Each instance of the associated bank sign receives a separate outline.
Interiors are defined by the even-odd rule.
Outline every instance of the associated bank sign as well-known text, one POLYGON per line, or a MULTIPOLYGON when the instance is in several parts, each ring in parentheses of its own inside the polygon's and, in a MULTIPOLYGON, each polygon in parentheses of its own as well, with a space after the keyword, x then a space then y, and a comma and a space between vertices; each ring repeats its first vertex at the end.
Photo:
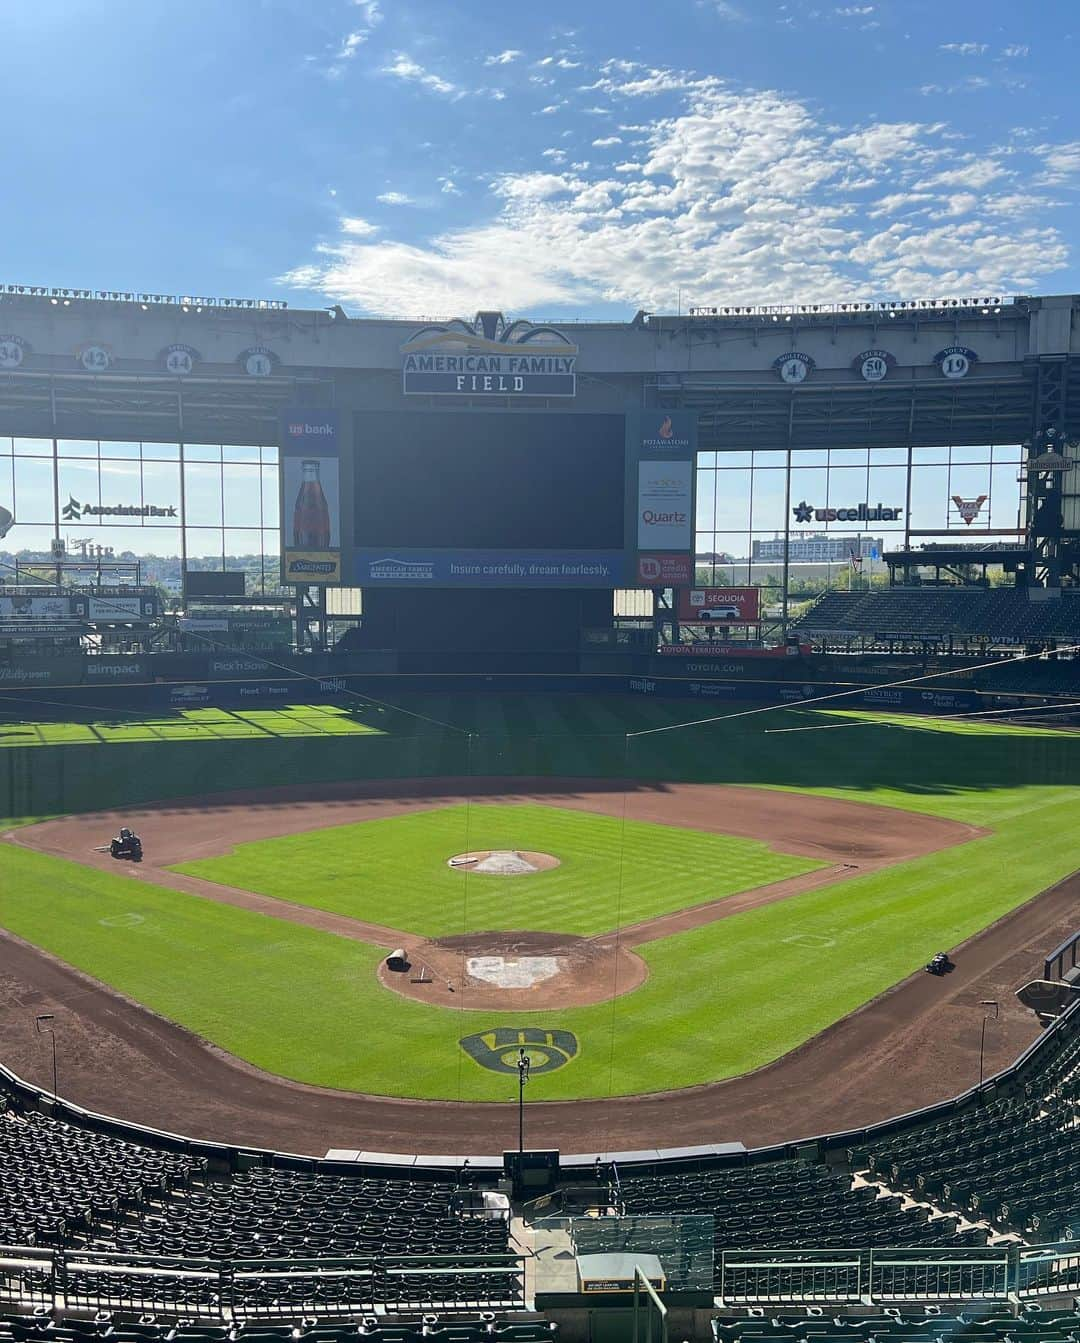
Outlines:
POLYGON ((401 348, 404 395, 573 397, 576 392, 576 360, 579 349, 561 332, 550 326, 535 326, 523 319, 507 324, 500 313, 480 312, 471 324, 463 320, 421 328, 401 348))

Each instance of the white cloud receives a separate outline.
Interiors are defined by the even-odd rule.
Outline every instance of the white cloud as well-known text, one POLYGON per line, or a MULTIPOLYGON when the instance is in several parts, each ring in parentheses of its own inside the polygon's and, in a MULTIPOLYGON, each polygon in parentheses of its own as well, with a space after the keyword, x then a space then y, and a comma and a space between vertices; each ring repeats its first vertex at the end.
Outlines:
POLYGON ((512 63, 523 55, 523 51, 516 49, 507 49, 497 54, 489 55, 484 59, 484 66, 506 65, 512 63))
POLYGON ((367 41, 373 29, 381 22, 383 17, 378 0, 355 0, 356 6, 361 12, 362 24, 345 35, 336 49, 331 63, 324 71, 329 79, 338 79, 343 75, 347 63, 352 60, 367 41))
POLYGON ((1080 141, 1073 141, 1059 145, 1043 144, 1036 146, 1033 152, 1042 159, 1045 169, 1036 180, 1039 186, 1075 185, 1080 172, 1080 141))
POLYGON ((1011 59, 1024 58, 1028 56, 1030 49, 1028 45, 1024 44, 1011 44, 1002 49, 1002 57, 1006 59, 1011 59))
POLYGON ((400 206, 411 205, 416 203, 413 198, 404 193, 396 191, 388 191, 377 195, 376 200, 380 203, 393 206, 400 206))
POLYGON ((988 44, 968 41, 939 44, 939 50, 949 53, 964 56, 982 56, 989 50, 988 44))
POLYGON ((540 115, 553 115, 560 111, 562 107, 566 106, 566 101, 564 100, 557 103, 547 105, 540 109, 540 115))
POLYGON ((841 7, 835 7, 833 13, 839 17, 863 17, 868 16, 874 12, 874 5, 869 4, 865 5, 853 5, 841 7))
POLYGON ((451 178, 440 178, 441 190, 442 194, 459 196, 462 195, 462 191, 451 178))
POLYGON ((343 217, 338 221, 342 232, 352 238, 362 238, 372 236, 378 232, 378 227, 359 217, 343 217))
POLYGON ((633 99, 639 112, 652 111, 648 98, 659 89, 679 92, 662 110, 632 122, 639 143, 623 163, 572 162, 562 149, 544 149, 527 170, 497 172, 491 182, 496 210, 479 210, 475 222, 408 243, 342 233, 282 279, 365 312, 468 312, 480 304, 520 313, 560 307, 587 311, 601 304, 663 309, 679 287, 706 302, 795 302, 985 290, 1030 292, 1067 262, 1067 246, 1032 187, 1038 172, 1065 179, 1080 171, 1080 143, 976 154, 942 121, 834 126, 809 104, 780 92, 733 89, 719 80, 670 69, 623 69, 610 63, 597 88, 615 105, 633 99))
POLYGON ((623 142, 621 137, 617 135, 611 135, 611 136, 595 139, 591 142, 593 147, 607 147, 622 144, 623 142))
POLYGON ((382 68, 382 72, 407 82, 412 82, 435 93, 446 96, 457 95, 461 92, 457 85, 433 73, 426 70, 409 56, 402 53, 396 53, 392 62, 382 68))

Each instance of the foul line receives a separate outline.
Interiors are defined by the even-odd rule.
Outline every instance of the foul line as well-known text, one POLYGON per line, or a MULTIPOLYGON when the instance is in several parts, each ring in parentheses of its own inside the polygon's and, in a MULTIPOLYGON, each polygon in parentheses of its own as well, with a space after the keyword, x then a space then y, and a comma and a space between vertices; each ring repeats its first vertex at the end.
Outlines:
MULTIPOLYGON (((994 715, 1014 715, 1022 713, 1030 713, 1051 714, 1071 711, 1080 707, 1080 700, 1049 706, 1037 705, 961 712, 945 715, 947 721, 977 717, 986 717, 994 715)), ((840 728, 875 726, 907 726, 907 724, 895 722, 887 718, 873 718, 840 723, 802 726, 777 729, 765 729, 765 735, 779 735, 784 733, 829 730, 840 728)))

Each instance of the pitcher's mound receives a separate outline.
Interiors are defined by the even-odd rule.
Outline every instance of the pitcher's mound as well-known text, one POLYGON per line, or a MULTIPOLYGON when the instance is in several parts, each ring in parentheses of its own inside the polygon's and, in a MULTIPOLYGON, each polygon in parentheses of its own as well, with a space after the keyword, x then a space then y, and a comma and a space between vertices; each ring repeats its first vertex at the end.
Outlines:
POLYGON ((493 851, 477 851, 456 855, 447 860, 447 865, 453 869, 490 875, 507 876, 529 875, 539 871, 547 870, 560 866, 560 860, 551 855, 532 851, 512 850, 497 850, 493 851))

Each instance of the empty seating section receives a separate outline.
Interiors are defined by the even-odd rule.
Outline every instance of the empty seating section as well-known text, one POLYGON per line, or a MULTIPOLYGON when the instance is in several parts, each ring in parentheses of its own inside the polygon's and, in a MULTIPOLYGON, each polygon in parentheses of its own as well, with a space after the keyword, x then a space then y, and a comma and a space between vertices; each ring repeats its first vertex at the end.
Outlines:
POLYGON ((0 1243, 49 1246, 68 1244, 74 1234, 97 1219, 117 1216, 129 1209, 145 1207, 151 1198, 160 1198, 185 1187, 206 1166, 204 1161, 152 1149, 62 1123, 34 1113, 23 1116, 0 1112, 0 1243))
POLYGON ((471 1343, 542 1343, 559 1338, 558 1325, 538 1320, 517 1321, 500 1319, 488 1312, 473 1319, 455 1316, 446 1322, 433 1315, 389 1322, 375 1317, 348 1324, 324 1324, 298 1317, 295 1324, 234 1323, 220 1326, 198 1323, 158 1322, 152 1315, 135 1320, 115 1319, 104 1312, 91 1321, 71 1317, 58 1322, 47 1315, 31 1317, 14 1315, 0 1316, 0 1343, 351 1343, 362 1338, 374 1343, 471 1343))
MULTIPOLYGON (((423 1273, 423 1299, 466 1303, 510 1301, 521 1296, 517 1276, 498 1258, 510 1251, 506 1218, 460 1215, 452 1207, 456 1187, 448 1182, 425 1182, 291 1171, 259 1170, 170 1195, 150 1206, 125 1210, 95 1226, 85 1244, 96 1251, 188 1258, 204 1258, 227 1263, 256 1259, 422 1256, 449 1256, 468 1260, 452 1274, 423 1273)), ((374 1303, 405 1297, 408 1283, 378 1274, 372 1279, 330 1278, 319 1285, 319 1298, 328 1304, 348 1300, 361 1293, 374 1303)), ((309 1279, 291 1284, 270 1279, 247 1290, 246 1299, 287 1300, 291 1290, 302 1304, 312 1290, 309 1279)))
POLYGON ((869 1178, 976 1219, 987 1220, 999 1232, 1019 1232, 1029 1239, 1044 1241, 1080 1235, 1080 1039, 1079 1035, 1055 1040, 1026 1094, 966 1109, 930 1125, 851 1152, 851 1165, 867 1170, 869 1178))
POLYGON ((711 1321, 715 1343, 911 1343, 1080 1343, 1080 1315, 1072 1310, 1023 1310, 1017 1315, 1007 1306, 973 1306, 953 1314, 934 1309, 929 1313, 892 1311, 881 1315, 835 1316, 825 1311, 815 1316, 776 1313, 756 1318, 721 1316, 711 1321))
POLYGON ((853 593, 827 592, 795 622, 793 628, 842 637, 848 633, 871 638, 899 637, 910 640, 954 638, 1033 642, 1049 639, 1080 639, 1080 594, 1063 593, 1059 600, 1032 601, 1025 590, 1008 589, 956 588, 893 589, 853 593))
POLYGON ((627 1214, 706 1214, 714 1217, 716 1251, 752 1248, 790 1249, 904 1246, 984 1245, 985 1233, 969 1230, 958 1236, 956 1218, 930 1215, 925 1208, 904 1208, 902 1196, 883 1196, 875 1186, 852 1187, 851 1179, 820 1166, 782 1160, 749 1167, 706 1169, 687 1174, 640 1177, 622 1176, 621 1189, 627 1214))

